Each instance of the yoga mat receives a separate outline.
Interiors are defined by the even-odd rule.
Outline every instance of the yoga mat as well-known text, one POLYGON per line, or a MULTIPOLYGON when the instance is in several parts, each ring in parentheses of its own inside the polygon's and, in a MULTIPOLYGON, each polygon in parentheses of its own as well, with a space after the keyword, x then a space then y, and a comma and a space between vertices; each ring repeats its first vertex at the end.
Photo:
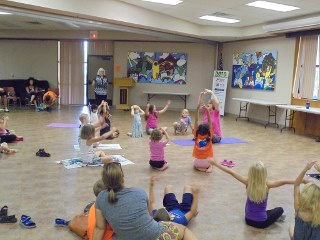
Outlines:
POLYGON ((75 124, 61 123, 52 123, 48 125, 47 126, 47 127, 60 128, 79 128, 79 124, 75 124))
MULTIPOLYGON (((95 148, 95 149, 100 150, 118 150, 122 149, 120 145, 121 144, 100 144, 96 147, 95 148)), ((80 149, 79 145, 74 145, 74 149, 77 151, 80 151, 80 149)))
MULTIPOLYGON (((220 144, 235 144, 246 143, 248 142, 240 139, 234 138, 222 138, 222 139, 220 143, 216 143, 213 145, 220 144)), ((183 139, 179 140, 171 140, 176 144, 182 146, 192 146, 194 145, 194 141, 190 139, 183 139)))

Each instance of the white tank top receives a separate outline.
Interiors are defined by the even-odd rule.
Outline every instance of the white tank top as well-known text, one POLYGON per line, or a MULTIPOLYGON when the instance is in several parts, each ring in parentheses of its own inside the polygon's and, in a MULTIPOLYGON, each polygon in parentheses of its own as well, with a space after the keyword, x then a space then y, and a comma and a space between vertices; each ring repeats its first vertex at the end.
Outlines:
POLYGON ((86 143, 87 140, 83 139, 80 138, 79 141, 80 152, 81 156, 80 157, 82 158, 83 162, 87 163, 92 161, 94 159, 95 155, 94 148, 93 150, 93 145, 88 146, 86 143))

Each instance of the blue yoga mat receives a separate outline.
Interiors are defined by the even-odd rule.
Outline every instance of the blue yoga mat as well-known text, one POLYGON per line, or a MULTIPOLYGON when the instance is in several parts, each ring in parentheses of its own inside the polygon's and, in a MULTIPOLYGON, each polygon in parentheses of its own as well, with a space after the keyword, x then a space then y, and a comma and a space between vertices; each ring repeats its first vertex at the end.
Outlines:
MULTIPOLYGON (((221 142, 219 143, 215 143, 215 145, 218 144, 236 144, 247 143, 247 141, 236 138, 222 138, 221 142)), ((194 141, 191 139, 183 139, 179 140, 171 140, 176 144, 182 146, 192 146, 194 145, 194 141)))

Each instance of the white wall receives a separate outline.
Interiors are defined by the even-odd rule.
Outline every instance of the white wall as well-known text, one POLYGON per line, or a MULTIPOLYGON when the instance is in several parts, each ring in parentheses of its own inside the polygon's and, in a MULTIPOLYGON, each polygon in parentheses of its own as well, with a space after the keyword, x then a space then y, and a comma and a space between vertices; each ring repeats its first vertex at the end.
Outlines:
POLYGON ((57 41, 48 41, 34 40, 30 41, 26 40, 0 40, 0 79, 26 79, 31 76, 36 78, 36 79, 49 81, 50 87, 57 87, 57 79, 58 74, 57 65, 58 54, 57 41))
MULTIPOLYGON (((144 91, 173 92, 187 92, 191 94, 187 99, 187 108, 191 109, 195 109, 197 104, 199 94, 203 89, 212 87, 212 80, 215 63, 216 53, 216 45, 185 43, 176 43, 132 42, 115 42, 114 55, 114 66, 121 66, 121 73, 115 73, 115 77, 125 77, 127 74, 127 54, 131 51, 165 52, 172 52, 187 53, 187 85, 157 84, 136 84, 136 86, 131 89, 129 99, 130 97, 129 104, 137 104, 141 106, 145 106, 147 101, 147 95, 142 93, 144 91)), ((159 108, 163 107, 170 96, 157 96, 151 99, 151 103, 154 104, 159 108)), ((172 98, 173 102, 170 108, 173 109, 182 109, 184 105, 182 100, 176 96, 172 98)), ((113 99, 114 105, 119 103, 119 88, 114 86, 114 92, 113 99)))
MULTIPOLYGON (((277 102, 290 103, 291 101, 291 96, 293 73, 295 46, 295 39, 293 38, 277 37, 279 38, 272 38, 257 40, 252 40, 228 43, 223 45, 223 53, 224 69, 230 71, 230 74, 227 93, 225 112, 233 114, 239 114, 239 102, 231 99, 235 97, 240 98, 248 98, 266 100, 277 102), (265 51, 268 50, 276 50, 278 54, 277 64, 276 83, 274 91, 249 90, 243 89, 235 89, 231 88, 232 64, 233 54, 239 52, 246 52, 265 51)), ((255 105, 251 105, 249 111, 249 117, 262 121, 267 121, 267 108, 262 106, 255 105)), ((278 122, 282 124, 284 123, 284 112, 279 110, 278 122)))

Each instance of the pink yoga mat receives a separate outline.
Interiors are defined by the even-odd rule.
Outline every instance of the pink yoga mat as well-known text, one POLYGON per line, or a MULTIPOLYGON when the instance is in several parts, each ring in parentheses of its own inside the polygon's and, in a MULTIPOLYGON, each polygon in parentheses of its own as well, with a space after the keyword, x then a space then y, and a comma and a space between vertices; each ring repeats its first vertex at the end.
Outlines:
POLYGON ((79 124, 75 124, 63 123, 52 123, 48 125, 47 126, 47 127, 60 128, 78 128, 79 126, 79 124))

